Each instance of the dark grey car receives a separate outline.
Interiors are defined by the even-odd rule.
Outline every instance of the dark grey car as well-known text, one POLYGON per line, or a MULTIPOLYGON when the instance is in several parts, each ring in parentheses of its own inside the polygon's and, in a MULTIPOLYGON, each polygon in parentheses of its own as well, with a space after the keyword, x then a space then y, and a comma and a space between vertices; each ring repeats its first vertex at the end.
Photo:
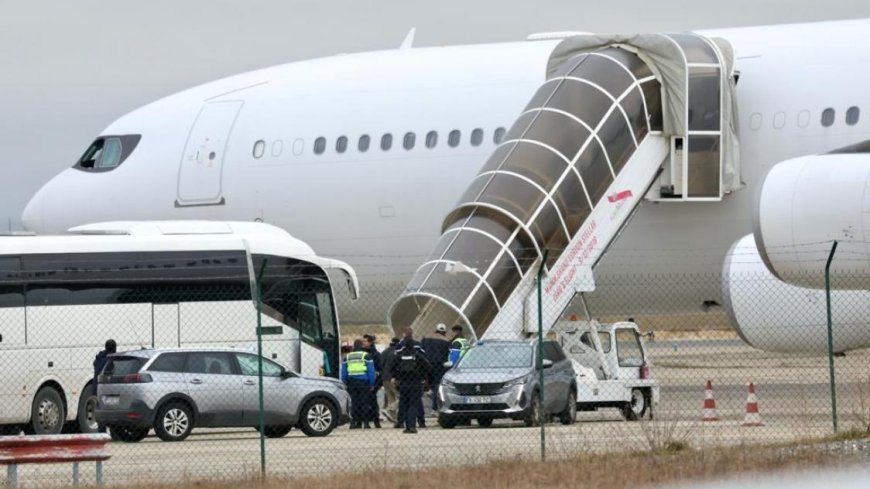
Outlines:
POLYGON ((441 427, 450 428, 470 419, 476 419, 480 426, 489 426, 495 418, 507 418, 521 420, 529 427, 538 424, 541 407, 546 415, 557 414, 565 425, 573 423, 576 417, 576 379, 572 365, 557 342, 543 341, 543 354, 544 400, 543 405, 539 405, 540 382, 537 367, 537 340, 529 341, 490 341, 480 342, 468 350, 458 364, 444 375, 439 388, 440 407, 438 420, 441 427))
MULTIPOLYGON (((258 356, 249 352, 232 349, 177 349, 140 350, 111 355, 99 379, 96 418, 98 423, 109 428, 113 438, 129 441, 138 441, 144 438, 152 427, 163 441, 179 441, 185 439, 195 427, 259 427, 258 356)), ((296 426, 308 436, 326 436, 337 426, 348 421, 350 399, 344 385, 335 379, 301 376, 270 360, 263 358, 265 436, 282 437, 296 426)))

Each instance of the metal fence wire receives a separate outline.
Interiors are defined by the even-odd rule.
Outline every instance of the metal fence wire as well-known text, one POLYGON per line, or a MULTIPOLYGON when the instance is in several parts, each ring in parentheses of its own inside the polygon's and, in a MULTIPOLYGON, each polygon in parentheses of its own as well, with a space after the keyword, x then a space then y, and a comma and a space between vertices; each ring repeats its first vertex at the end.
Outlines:
MULTIPOLYGON (((515 325, 514 334, 489 335, 477 324, 422 318, 411 328, 388 326, 389 308, 406 286, 390 277, 364 276, 360 299, 354 302, 319 273, 265 260, 251 263, 213 255, 207 262, 141 261, 130 265, 65 258, 15 270, 0 262, 0 415, 5 435, 103 431, 112 435, 104 479, 113 484, 273 475, 296 476, 393 468, 444 467, 504 459, 551 459, 610 451, 780 443, 832 435, 834 415, 841 430, 870 428, 870 376, 867 350, 859 348, 867 338, 867 291, 839 275, 830 292, 833 371, 829 370, 828 319, 826 291, 786 286, 768 274, 613 274, 596 277, 595 290, 577 295, 552 324, 543 324, 535 299, 548 275, 544 268, 521 308, 500 310, 492 322, 515 325)), ((69 483, 69 466, 33 464, 18 471, 19 482, 35 486, 69 483)))

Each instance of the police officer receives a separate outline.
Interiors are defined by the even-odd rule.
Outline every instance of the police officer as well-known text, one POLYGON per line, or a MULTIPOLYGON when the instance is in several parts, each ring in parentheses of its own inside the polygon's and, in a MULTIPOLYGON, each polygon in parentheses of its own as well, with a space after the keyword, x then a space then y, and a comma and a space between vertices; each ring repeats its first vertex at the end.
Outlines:
POLYGON ((399 394, 400 408, 405 425, 404 433, 417 434, 416 424, 419 415, 418 410, 422 403, 422 397, 424 386, 431 372, 431 366, 422 350, 414 340, 412 331, 409 327, 405 333, 404 340, 401 345, 396 351, 392 369, 393 377, 393 382, 396 382, 399 394))
POLYGON ((375 377, 374 363, 369 359, 364 340, 358 338, 354 343, 354 350, 347 354, 341 370, 341 378, 347 386, 351 399, 351 422, 350 429, 370 428, 369 422, 371 417, 369 412, 371 408, 370 395, 374 391, 375 377))
POLYGON ((454 335, 450 343, 449 361, 455 366, 471 345, 468 340, 464 338, 462 325, 457 324, 452 327, 452 331, 454 335))
POLYGON ((374 363, 375 369, 375 382, 374 389, 369 397, 369 402, 371 406, 369 413, 371 418, 366 421, 370 421, 374 423, 375 428, 381 428, 380 417, 380 407, 378 402, 377 393, 382 386, 382 371, 380 357, 380 353, 376 347, 376 336, 369 334, 363 336, 369 358, 374 363))
POLYGON ((436 325, 434 337, 429 337, 421 339, 421 344, 432 367, 432 371, 430 381, 431 401, 432 411, 438 411, 438 399, 437 394, 439 385, 445 371, 444 363, 449 360, 449 350, 450 346, 446 337, 447 329, 445 323, 440 323, 436 325))

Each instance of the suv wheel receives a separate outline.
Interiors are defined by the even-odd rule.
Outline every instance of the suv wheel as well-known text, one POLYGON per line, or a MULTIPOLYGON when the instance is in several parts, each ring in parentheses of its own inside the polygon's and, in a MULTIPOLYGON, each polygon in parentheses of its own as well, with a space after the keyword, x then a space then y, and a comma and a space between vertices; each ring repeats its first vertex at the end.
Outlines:
POLYGON ((193 413, 191 408, 187 404, 179 402, 170 402, 165 404, 158 410, 154 426, 156 434, 161 440, 170 442, 181 441, 187 438, 193 430, 193 413))
POLYGON ((525 426, 529 427, 533 427, 538 426, 540 419, 539 409, 538 402, 538 392, 534 392, 531 398, 528 410, 525 418, 523 419, 525 426))
POLYGON ((95 416, 95 412, 97 405, 97 398, 95 384, 89 384, 81 394, 79 402, 77 420, 80 433, 96 433, 99 429, 95 416))
POLYGON ((66 419, 66 415, 61 395, 54 387, 44 387, 37 392, 33 400, 32 409, 31 423, 34 433, 38 435, 49 434, 60 434, 66 419))
POLYGON ((120 441, 128 443, 133 443, 141 441, 148 436, 149 428, 139 428, 119 426, 108 426, 111 439, 115 441, 120 441))
POLYGON ((437 422, 440 427, 444 429, 453 429, 456 425, 456 420, 446 415, 440 414, 437 419, 437 422))
POLYGON ((337 412, 331 401, 324 398, 315 398, 307 402, 302 409, 299 424, 299 426, 305 435, 317 437, 325 436, 331 433, 337 424, 338 420, 337 412))
POLYGON ((279 438, 284 436, 288 434, 292 429, 292 425, 282 425, 278 426, 266 426, 265 428, 264 435, 269 438, 279 438))
POLYGON ((576 423, 577 407, 576 408, 577 400, 577 396, 576 392, 572 389, 569 394, 567 402, 567 406, 563 412, 559 414, 560 422, 564 425, 570 425, 576 423))

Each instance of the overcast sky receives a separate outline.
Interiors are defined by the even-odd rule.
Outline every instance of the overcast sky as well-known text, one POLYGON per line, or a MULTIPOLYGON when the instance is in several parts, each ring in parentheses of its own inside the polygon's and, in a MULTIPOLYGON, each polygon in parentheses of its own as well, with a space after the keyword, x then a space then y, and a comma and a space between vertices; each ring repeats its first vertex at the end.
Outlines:
POLYGON ((339 53, 395 48, 411 27, 417 27, 416 45, 424 46, 520 40, 532 32, 567 30, 622 32, 679 30, 870 17, 870 0, 732 0, 724 3, 693 0, 610 0, 606 1, 480 0, 110 0, 0 0, 0 230, 18 227, 21 209, 42 183, 66 167, 71 166, 95 135, 120 115, 157 98, 206 81, 256 68, 339 53))

